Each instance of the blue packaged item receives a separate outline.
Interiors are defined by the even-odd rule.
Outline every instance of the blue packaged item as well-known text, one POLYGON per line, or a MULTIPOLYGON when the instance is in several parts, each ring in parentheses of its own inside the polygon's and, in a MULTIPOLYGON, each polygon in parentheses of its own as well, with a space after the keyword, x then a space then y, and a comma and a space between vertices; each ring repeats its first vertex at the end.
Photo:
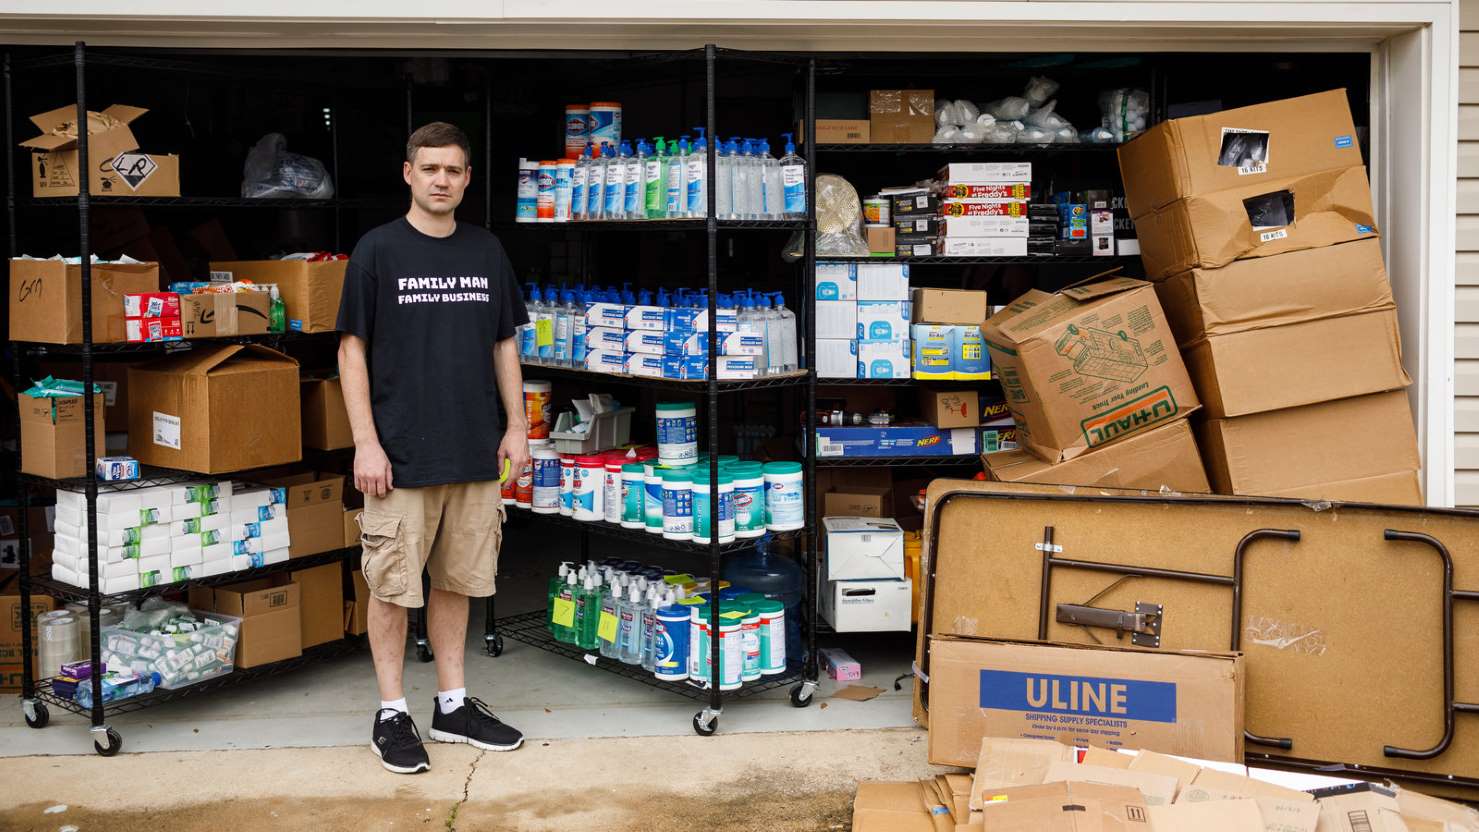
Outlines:
POLYGON ((908 339, 912 304, 908 301, 857 301, 857 324, 856 337, 860 340, 908 339))
POLYGON ((823 426, 816 429, 818 458, 847 458, 973 455, 979 453, 977 428, 942 429, 927 425, 894 425, 886 427, 860 426, 823 426))
POLYGON ((849 262, 816 262, 815 293, 816 300, 857 300, 857 264, 849 262))
POLYGON ((97 478, 102 481, 129 481, 138 479, 140 475, 140 465, 135 458, 128 456, 109 456, 96 459, 95 471, 97 478))
POLYGON ((861 340, 856 342, 856 352, 858 364, 857 378, 865 379, 907 378, 910 374, 910 340, 901 338, 861 340))

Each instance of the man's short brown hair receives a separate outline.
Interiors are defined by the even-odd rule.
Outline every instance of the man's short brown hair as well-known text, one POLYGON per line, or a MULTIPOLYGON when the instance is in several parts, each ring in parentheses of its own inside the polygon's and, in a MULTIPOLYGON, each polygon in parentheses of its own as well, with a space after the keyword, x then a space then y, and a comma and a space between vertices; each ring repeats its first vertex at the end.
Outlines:
POLYGON ((442 122, 433 122, 422 126, 413 132, 409 138, 406 147, 406 161, 414 163, 416 151, 424 147, 446 147, 455 145, 463 149, 465 162, 469 166, 471 157, 469 140, 465 132, 453 124, 442 122))

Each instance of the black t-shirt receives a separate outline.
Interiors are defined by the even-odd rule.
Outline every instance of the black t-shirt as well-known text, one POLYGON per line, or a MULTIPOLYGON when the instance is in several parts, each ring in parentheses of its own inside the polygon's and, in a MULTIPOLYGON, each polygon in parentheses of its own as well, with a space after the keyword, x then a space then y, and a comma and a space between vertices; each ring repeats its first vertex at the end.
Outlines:
POLYGON ((459 222, 449 238, 432 237, 419 232, 403 217, 367 232, 354 249, 346 273, 337 328, 366 340, 372 408, 379 439, 391 463, 395 487, 415 487, 499 479, 497 452, 502 436, 493 354, 495 342, 514 337, 516 328, 529 320, 508 258, 499 240, 483 228, 459 222))

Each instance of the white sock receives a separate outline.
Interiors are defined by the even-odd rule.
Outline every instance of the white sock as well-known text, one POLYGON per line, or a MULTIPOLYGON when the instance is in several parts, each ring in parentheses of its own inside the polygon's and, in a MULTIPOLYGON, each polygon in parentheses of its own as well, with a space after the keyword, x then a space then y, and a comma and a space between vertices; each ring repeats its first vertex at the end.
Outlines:
POLYGON ((392 701, 381 700, 380 706, 382 710, 393 710, 402 713, 408 713, 408 707, 407 700, 403 697, 392 701))
POLYGON ((450 714, 463 705, 466 694, 466 687, 447 691, 439 691, 437 695, 437 701, 441 713, 445 715, 450 714))

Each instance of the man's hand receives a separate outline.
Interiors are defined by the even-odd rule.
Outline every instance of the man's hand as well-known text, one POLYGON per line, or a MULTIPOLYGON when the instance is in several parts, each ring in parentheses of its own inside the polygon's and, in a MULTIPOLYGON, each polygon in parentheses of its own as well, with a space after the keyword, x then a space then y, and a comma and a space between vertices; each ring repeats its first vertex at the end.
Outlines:
POLYGON ((500 476, 504 469, 504 464, 506 459, 508 464, 508 478, 517 478, 531 460, 527 437, 527 431, 524 427, 516 425, 506 430, 497 453, 500 476))
POLYGON ((383 498, 393 489, 393 481, 392 468, 387 456, 378 442, 356 445, 354 461, 354 483, 356 488, 365 495, 383 498))

